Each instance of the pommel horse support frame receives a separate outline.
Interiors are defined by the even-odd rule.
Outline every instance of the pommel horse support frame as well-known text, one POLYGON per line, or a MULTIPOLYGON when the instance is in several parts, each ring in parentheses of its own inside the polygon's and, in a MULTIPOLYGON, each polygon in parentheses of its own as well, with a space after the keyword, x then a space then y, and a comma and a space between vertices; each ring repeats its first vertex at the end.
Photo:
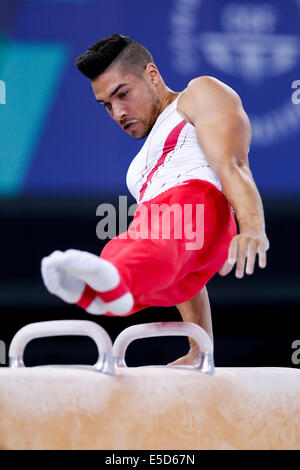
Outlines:
MULTIPOLYGON (((97 346, 98 352, 98 360, 93 366, 69 365, 64 367, 86 368, 92 370, 113 375, 115 375, 115 368, 122 367, 127 367, 125 360, 125 355, 128 345, 134 340, 148 337, 169 336, 190 336, 194 338, 199 346, 200 353, 199 359, 195 365, 191 366, 171 366, 178 368, 182 367, 212 375, 214 374, 213 347, 210 339, 205 331, 200 327, 195 324, 187 322, 174 322, 142 324, 129 327, 119 334, 115 341, 113 346, 110 338, 105 330, 99 325, 90 321, 61 320, 57 321, 40 322, 27 325, 19 330, 14 337, 10 345, 9 352, 9 366, 12 368, 25 367, 23 356, 26 345, 33 339, 45 337, 75 335, 78 336, 88 336, 93 339, 97 346)), ((152 367, 167 367, 165 366, 149 366, 152 367)))
POLYGON ((106 331, 99 325, 91 321, 77 320, 60 320, 58 321, 53 321, 41 322, 29 324, 20 329, 13 338, 9 350, 9 367, 14 368, 25 367, 23 356, 26 345, 34 339, 45 337, 64 336, 87 336, 95 341, 98 351, 98 358, 96 362, 93 366, 76 365, 70 366, 61 366, 68 367, 83 368, 109 374, 114 375, 114 362, 112 356, 112 342, 106 331))
POLYGON ((206 332, 196 324, 181 322, 153 323, 132 326, 120 333, 113 344, 107 332, 95 322, 76 320, 64 320, 29 324, 18 331, 11 342, 9 350, 9 367, 0 367, 0 449, 11 449, 56 450, 62 449, 153 450, 250 449, 255 450, 300 449, 300 370, 295 368, 265 367, 214 367, 213 346, 206 332), (127 347, 134 340, 148 337, 169 336, 190 336, 196 340, 200 349, 199 360, 192 366, 153 366, 127 367, 125 357, 127 347), (98 359, 94 365, 53 365, 25 367, 23 356, 27 343, 36 338, 67 335, 87 336, 93 339, 98 349, 98 359))
MULTIPOLYGON (((125 353, 128 346, 134 340, 148 337, 169 336, 191 336, 197 343, 200 351, 198 360, 193 366, 169 366, 171 367, 182 368, 199 371, 206 374, 214 375, 213 345, 207 333, 200 327, 194 323, 186 322, 168 322, 154 323, 135 325, 127 328, 119 334, 114 343, 113 348, 113 355, 117 367, 126 367, 125 357, 125 353)), ((159 366, 163 368, 167 366, 159 366)), ((156 366, 148 366, 151 367, 158 367, 156 366)))

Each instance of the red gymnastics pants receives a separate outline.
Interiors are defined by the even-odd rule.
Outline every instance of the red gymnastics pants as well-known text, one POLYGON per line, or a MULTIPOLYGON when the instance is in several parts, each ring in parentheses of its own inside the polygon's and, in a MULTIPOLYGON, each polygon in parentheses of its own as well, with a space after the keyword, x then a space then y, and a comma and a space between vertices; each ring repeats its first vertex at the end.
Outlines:
MULTIPOLYGON (((121 280, 118 287, 106 293, 97 293, 87 286, 86 290, 78 305, 87 307, 98 294, 107 303, 130 291, 134 298, 134 306, 127 315, 152 306, 173 306, 189 299, 197 294, 220 269, 226 261, 230 242, 237 233, 235 219, 231 208, 223 193, 210 183, 202 180, 193 179, 180 185, 170 188, 153 199, 138 205, 128 230, 108 242, 102 251, 100 257, 109 261, 118 269, 121 280)), ((108 311, 105 315, 112 316, 108 311)))

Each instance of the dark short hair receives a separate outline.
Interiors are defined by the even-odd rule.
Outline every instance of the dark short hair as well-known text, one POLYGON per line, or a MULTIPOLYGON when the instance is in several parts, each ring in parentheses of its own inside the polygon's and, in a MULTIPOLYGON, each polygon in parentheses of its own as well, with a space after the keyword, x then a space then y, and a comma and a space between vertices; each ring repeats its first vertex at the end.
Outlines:
POLYGON ((106 70, 115 60, 120 62, 120 64, 125 71, 130 71, 138 75, 141 75, 145 69, 148 63, 154 63, 152 55, 144 46, 128 37, 117 33, 116 33, 97 42, 93 45, 89 47, 85 53, 79 56, 76 60, 76 64, 79 70, 89 79, 94 80, 106 70))

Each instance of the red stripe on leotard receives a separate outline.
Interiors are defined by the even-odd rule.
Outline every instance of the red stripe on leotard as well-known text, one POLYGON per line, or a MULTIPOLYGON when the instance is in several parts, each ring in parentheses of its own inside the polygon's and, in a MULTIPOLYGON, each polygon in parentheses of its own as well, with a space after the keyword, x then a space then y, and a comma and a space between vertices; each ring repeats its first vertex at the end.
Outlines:
POLYGON ((77 303, 77 305, 86 310, 92 302, 97 295, 100 299, 106 303, 111 302, 118 299, 125 294, 129 292, 128 288, 126 286, 123 282, 120 282, 116 288, 109 290, 105 292, 96 291, 86 284, 84 291, 81 297, 77 303))
POLYGON ((139 196, 139 201, 141 201, 148 186, 154 174, 157 170, 164 162, 167 156, 170 152, 174 150, 179 138, 179 136, 182 130, 187 123, 184 119, 176 126, 172 130, 167 137, 164 145, 162 154, 157 161, 154 167, 149 173, 146 180, 142 186, 139 196))

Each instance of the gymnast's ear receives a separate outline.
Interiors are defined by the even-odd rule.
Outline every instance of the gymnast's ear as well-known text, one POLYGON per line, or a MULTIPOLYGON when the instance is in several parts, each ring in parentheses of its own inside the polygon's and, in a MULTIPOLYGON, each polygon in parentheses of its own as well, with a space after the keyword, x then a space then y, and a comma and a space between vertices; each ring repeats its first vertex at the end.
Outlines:
POLYGON ((154 85, 158 85, 159 82, 161 78, 158 69, 155 64, 151 63, 148 63, 145 69, 144 74, 153 84, 154 85))

